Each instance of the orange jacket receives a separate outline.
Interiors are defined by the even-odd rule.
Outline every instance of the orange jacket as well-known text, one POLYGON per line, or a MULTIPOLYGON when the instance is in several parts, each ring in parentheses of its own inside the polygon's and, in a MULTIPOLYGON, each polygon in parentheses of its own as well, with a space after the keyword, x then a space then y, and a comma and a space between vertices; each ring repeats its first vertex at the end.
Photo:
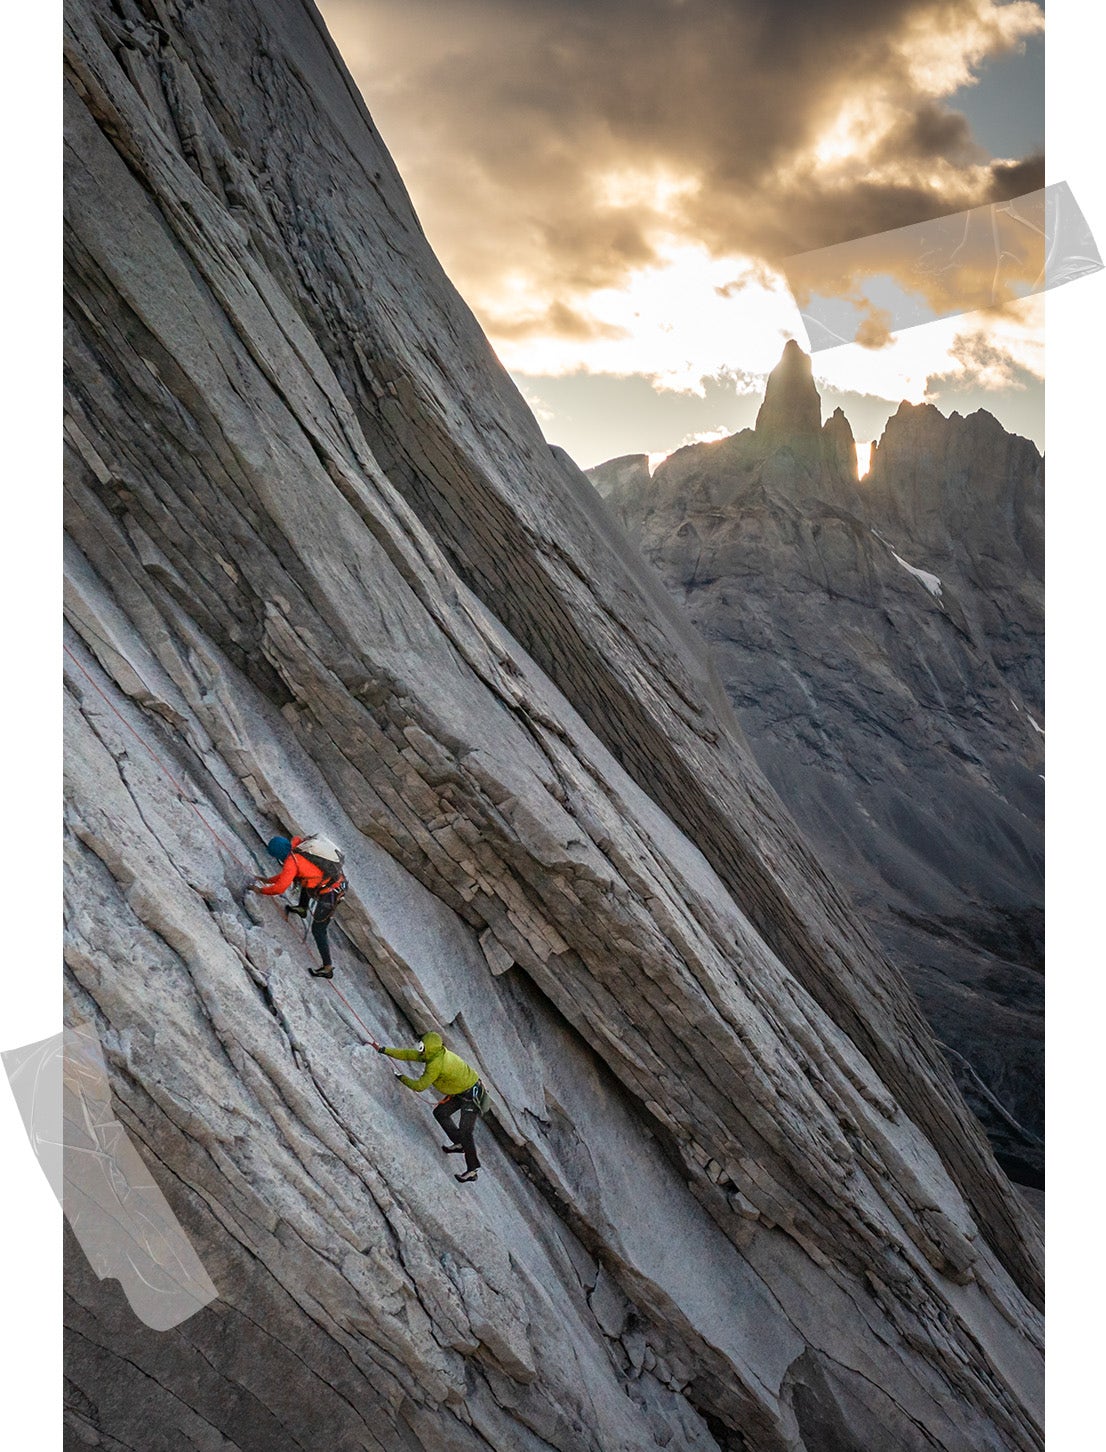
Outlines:
MULTIPOLYGON (((316 865, 298 854, 293 850, 286 859, 279 873, 269 878, 263 880, 266 884, 257 890, 264 895, 279 895, 286 891, 294 882, 311 890, 315 889, 327 879, 327 875, 316 865)), ((296 836, 291 839, 293 849, 304 839, 300 836, 296 836)))

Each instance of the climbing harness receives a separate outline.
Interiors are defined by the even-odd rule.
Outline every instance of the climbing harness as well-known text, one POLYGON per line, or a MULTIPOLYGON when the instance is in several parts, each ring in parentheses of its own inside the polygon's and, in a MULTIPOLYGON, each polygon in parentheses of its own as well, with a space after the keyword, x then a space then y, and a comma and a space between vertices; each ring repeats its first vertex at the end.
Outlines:
POLYGON ((447 1095, 438 1101, 438 1107, 453 1101, 470 1100, 473 1106, 482 1118, 488 1109, 488 1096, 486 1088, 480 1079, 472 1087, 457 1094, 447 1095))

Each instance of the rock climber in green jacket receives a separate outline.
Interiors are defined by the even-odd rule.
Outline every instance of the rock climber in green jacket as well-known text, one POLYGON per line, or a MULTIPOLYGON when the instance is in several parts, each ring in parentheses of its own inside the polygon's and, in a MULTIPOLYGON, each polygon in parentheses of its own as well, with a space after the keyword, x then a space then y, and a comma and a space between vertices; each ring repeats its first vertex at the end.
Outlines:
POLYGON ((417 1093, 432 1085, 446 1096, 434 1107, 434 1116, 450 1140, 442 1149, 444 1153, 464 1153, 466 1169, 454 1177, 461 1182, 475 1181, 480 1163, 474 1144, 475 1125, 481 1113, 485 1092, 477 1071, 458 1056, 445 1048, 442 1038, 437 1032, 428 1032, 414 1049, 404 1049, 377 1045, 377 1051, 397 1060, 423 1062, 425 1071, 416 1079, 395 1071, 400 1082, 417 1093), (450 1123, 455 1115, 459 1115, 459 1129, 450 1123))

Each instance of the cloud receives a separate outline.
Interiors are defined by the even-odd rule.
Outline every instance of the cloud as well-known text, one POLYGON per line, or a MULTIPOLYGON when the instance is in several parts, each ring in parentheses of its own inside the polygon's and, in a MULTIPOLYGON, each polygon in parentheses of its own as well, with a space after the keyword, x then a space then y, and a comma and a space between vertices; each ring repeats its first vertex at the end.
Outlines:
POLYGON ((879 164, 906 165, 936 157, 954 162, 971 163, 988 160, 985 153, 974 141, 968 119, 960 112, 948 109, 929 98, 924 98, 895 116, 874 149, 874 158, 879 164))
POLYGON ((590 342, 600 339, 619 339, 629 336, 628 329, 585 316, 563 303, 554 301, 542 313, 497 319, 493 316, 491 320, 496 336, 508 340, 522 340, 551 334, 565 340, 590 342))
POLYGON ((918 403, 939 395, 946 401, 959 391, 993 391, 1044 378, 1044 294, 1039 294, 1014 303, 1001 315, 970 314, 939 319, 895 334, 880 350, 857 347, 832 349, 814 356, 814 376, 820 388, 918 403))
POLYGON ((1043 297, 1037 296, 1011 307, 997 325, 990 323, 985 327, 977 320, 963 320, 948 349, 948 366, 926 378, 926 398, 943 394, 951 385, 958 389, 973 388, 986 392, 1023 391, 1028 383, 1044 377, 1043 297))
POLYGON ((884 348, 892 343, 891 326, 891 313, 886 309, 869 304, 867 315, 856 329, 855 340, 860 346, 873 350, 884 348))
POLYGON ((553 422, 556 417, 556 413, 541 396, 524 387, 519 390, 539 423, 546 424, 553 422))
MULTIPOLYGON (((967 119, 948 102, 987 60, 1012 51, 1043 28, 1043 11, 1026 0, 572 0, 321 0, 328 23, 409 186, 430 241, 509 366, 535 371, 543 347, 551 370, 642 371, 670 381, 749 360, 738 336, 718 337, 740 292, 756 315, 766 292, 781 298, 777 267, 785 257, 1029 191, 1043 183, 1041 158, 992 157, 975 142, 967 119), (700 327, 687 310, 719 302, 713 346, 698 353, 700 327), (658 318, 659 278, 671 272, 667 325, 658 318), (692 280, 713 272, 711 299, 701 299, 692 280), (664 326, 687 338, 683 348, 661 346, 664 326), (631 361, 635 340, 646 362, 639 368, 631 361)), ((785 308, 770 327, 773 353, 794 321, 785 308)))
POLYGON ((977 311, 1000 315, 1019 299, 1042 289, 1047 282, 1046 252, 1057 258, 1067 219, 1069 232, 1079 214, 1065 188, 1056 187, 881 233, 790 258, 783 266, 815 348, 834 346, 837 341, 855 341, 865 346, 883 346, 892 332, 942 316, 977 311))

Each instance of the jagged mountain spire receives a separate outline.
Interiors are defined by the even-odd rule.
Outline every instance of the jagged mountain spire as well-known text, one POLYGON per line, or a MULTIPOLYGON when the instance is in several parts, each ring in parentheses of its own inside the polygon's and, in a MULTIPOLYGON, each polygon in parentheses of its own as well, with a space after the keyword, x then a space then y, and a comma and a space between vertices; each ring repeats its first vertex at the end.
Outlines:
POLYGON ((780 361, 768 376, 764 401, 758 413, 755 427, 757 435, 770 442, 813 443, 817 440, 821 426, 821 401, 813 380, 811 360, 794 339, 789 339, 784 348, 780 361))
POLYGON ((855 437, 847 416, 840 407, 836 407, 822 428, 823 450, 827 463, 831 465, 836 475, 854 484, 858 482, 858 472, 855 437))

